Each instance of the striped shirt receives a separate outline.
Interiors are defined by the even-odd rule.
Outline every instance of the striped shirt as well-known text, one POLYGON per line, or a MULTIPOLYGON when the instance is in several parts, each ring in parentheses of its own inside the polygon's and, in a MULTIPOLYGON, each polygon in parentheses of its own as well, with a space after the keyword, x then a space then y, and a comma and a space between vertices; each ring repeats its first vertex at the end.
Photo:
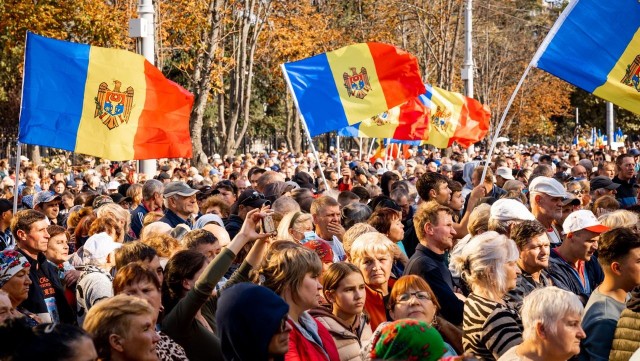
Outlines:
POLYGON ((472 293, 466 300, 464 305, 463 328, 463 337, 462 341, 465 353, 469 352, 472 353, 481 360, 496 360, 512 347, 522 343, 522 327, 520 317, 516 311, 506 306, 472 293))

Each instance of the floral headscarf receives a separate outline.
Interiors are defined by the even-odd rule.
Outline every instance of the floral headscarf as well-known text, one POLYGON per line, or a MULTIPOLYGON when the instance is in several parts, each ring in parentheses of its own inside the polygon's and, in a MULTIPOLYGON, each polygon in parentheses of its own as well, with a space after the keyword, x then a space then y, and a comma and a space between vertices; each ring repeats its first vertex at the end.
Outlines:
POLYGON ((5 250, 0 253, 0 288, 2 288, 12 277, 25 268, 30 267, 30 263, 28 261, 23 255, 18 252, 14 250, 5 250))
POLYGON ((390 323, 383 327, 377 339, 373 340, 374 346, 370 355, 371 359, 388 360, 427 361, 438 360, 444 355, 446 351, 443 339, 436 329, 426 323, 412 319, 402 319, 390 323))

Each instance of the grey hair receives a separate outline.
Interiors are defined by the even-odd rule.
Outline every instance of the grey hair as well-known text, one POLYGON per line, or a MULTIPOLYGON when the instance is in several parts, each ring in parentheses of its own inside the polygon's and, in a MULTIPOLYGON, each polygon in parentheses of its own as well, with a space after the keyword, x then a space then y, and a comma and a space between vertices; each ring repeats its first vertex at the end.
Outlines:
POLYGON ((148 179, 144 184, 142 190, 142 194, 143 200, 148 200, 152 199, 155 193, 160 193, 161 195, 164 187, 164 186, 162 182, 156 179, 148 179))
POLYGON ((639 217, 634 213, 630 211, 626 210, 617 210, 612 212, 601 215, 598 219, 600 223, 608 227, 613 228, 621 228, 619 227, 631 228, 635 227, 639 221, 639 217))
POLYGON ((557 321, 561 319, 566 315, 570 313, 574 313, 581 318, 584 308, 578 296, 571 292, 566 291, 554 286, 543 287, 536 289, 524 298, 521 310, 521 316, 524 330, 523 335, 524 340, 532 339, 536 337, 536 327, 537 323, 541 323, 548 332, 554 337, 557 333, 557 321))
POLYGON ((351 246, 357 237, 365 233, 372 232, 376 232, 375 228, 367 223, 363 222, 355 224, 344 233, 342 241, 344 249, 347 255, 350 260, 350 256, 351 246))
POLYGON ((459 255, 453 257, 452 264, 456 271, 469 285, 474 293, 481 289, 488 293, 501 298, 505 294, 508 292, 507 285, 506 273, 503 266, 508 262, 515 262, 519 257, 519 252, 514 241, 493 231, 489 231, 471 238, 470 240, 459 255))

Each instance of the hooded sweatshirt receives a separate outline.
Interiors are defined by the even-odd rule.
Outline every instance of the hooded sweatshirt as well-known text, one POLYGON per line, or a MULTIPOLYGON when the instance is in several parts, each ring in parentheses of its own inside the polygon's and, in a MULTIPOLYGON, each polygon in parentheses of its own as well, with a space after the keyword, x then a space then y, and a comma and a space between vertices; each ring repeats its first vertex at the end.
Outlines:
POLYGON ((246 360, 259 361, 268 360, 268 345, 274 334, 278 332, 282 320, 288 313, 289 307, 284 300, 268 288, 250 283, 239 283, 222 292, 218 302, 216 317, 223 355, 226 361, 237 361, 246 360))

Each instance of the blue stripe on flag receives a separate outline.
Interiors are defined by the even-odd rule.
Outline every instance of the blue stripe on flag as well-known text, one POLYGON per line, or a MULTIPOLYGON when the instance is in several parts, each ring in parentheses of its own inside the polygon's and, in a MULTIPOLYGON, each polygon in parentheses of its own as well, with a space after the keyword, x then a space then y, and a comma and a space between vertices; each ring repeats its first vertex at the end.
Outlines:
POLYGON ((51 39, 28 33, 25 60, 24 82, 19 135, 19 141, 23 143, 49 146, 72 151, 75 149, 76 137, 83 109, 83 103, 89 60, 90 46, 83 44, 77 44, 51 39))
POLYGON ((342 128, 349 125, 326 54, 320 54, 309 58, 285 64, 284 67, 298 103, 299 109, 304 109, 303 116, 311 136, 342 128))
POLYGON ((573 0, 578 2, 568 16, 541 56, 536 66, 570 83, 578 86, 591 93, 606 81, 608 75, 630 43, 640 24, 640 3, 636 0, 617 0, 613 1, 591 0, 573 0))

